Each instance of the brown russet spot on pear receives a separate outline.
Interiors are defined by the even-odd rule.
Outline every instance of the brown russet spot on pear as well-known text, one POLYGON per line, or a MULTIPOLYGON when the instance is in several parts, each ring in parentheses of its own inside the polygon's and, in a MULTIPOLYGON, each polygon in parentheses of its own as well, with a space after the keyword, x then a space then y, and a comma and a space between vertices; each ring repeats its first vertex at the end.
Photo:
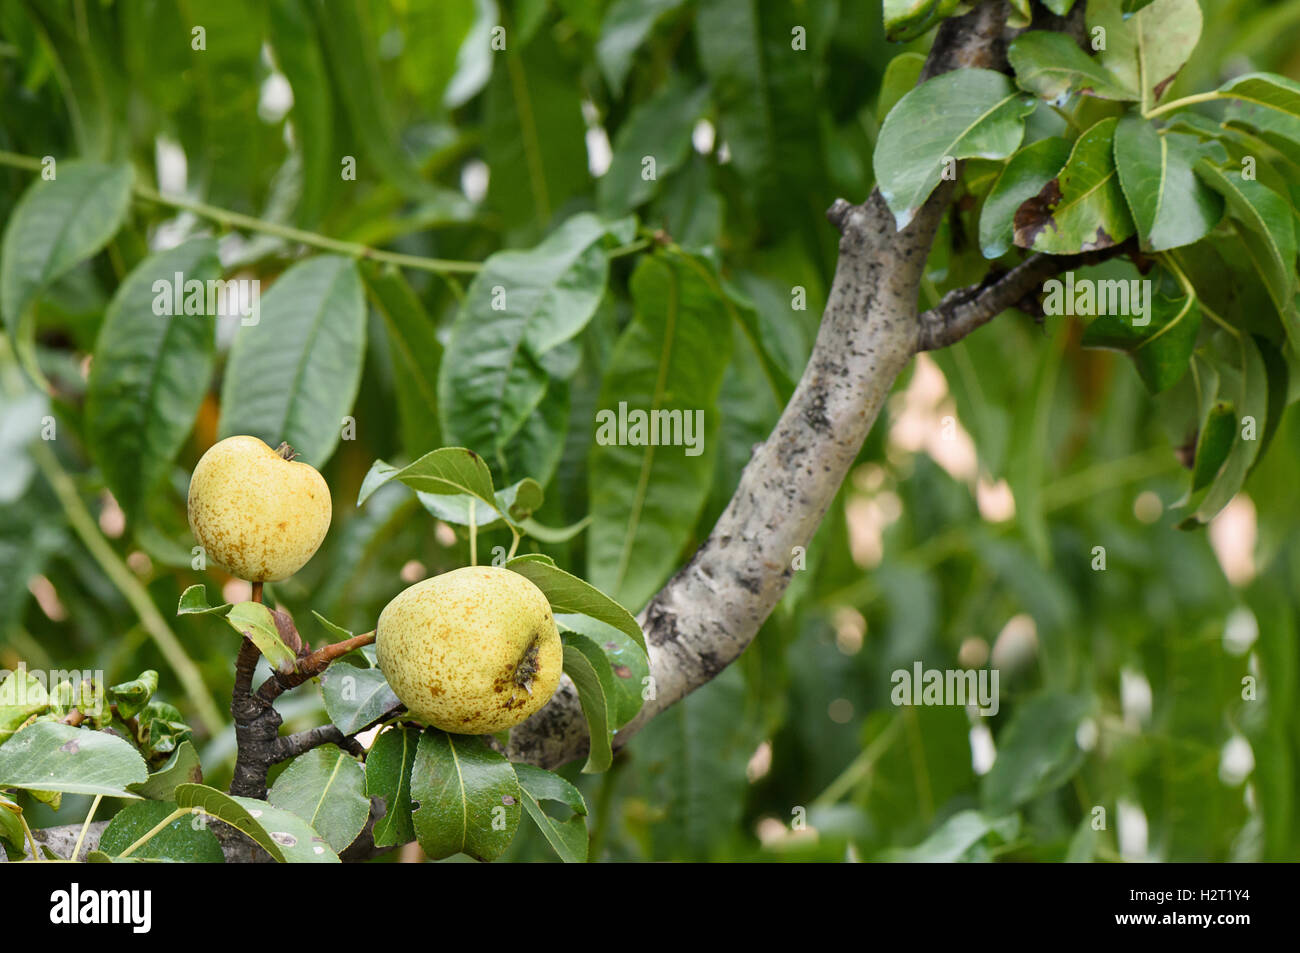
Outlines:
POLYGON ((279 453, 254 436, 229 436, 208 449, 196 466, 190 482, 187 507, 190 527, 208 559, 237 577, 255 582, 279 581, 293 575, 315 555, 331 524, 332 506, 328 485, 318 471, 306 463, 292 461, 286 444, 279 453))
POLYGON ((526 720, 549 700, 559 683, 563 662, 561 639, 547 598, 530 580, 508 569, 483 566, 462 568, 419 582, 398 594, 380 614, 376 634, 379 665, 389 683, 414 718, 426 724, 454 733, 481 734, 504 730, 526 720))

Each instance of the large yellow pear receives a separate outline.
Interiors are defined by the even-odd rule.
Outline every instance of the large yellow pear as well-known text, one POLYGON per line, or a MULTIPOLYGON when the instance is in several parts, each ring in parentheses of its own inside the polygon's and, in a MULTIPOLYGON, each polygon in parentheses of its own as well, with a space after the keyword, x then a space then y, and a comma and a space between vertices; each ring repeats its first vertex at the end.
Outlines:
POLYGON ((484 566, 460 568, 422 581, 400 592, 380 613, 376 634, 378 664, 395 693, 417 720, 451 733, 482 734, 504 730, 527 719, 549 700, 559 683, 563 663, 561 642, 548 599, 530 580, 508 569, 484 566))
POLYGON ((208 448, 194 469, 188 493, 188 520, 195 537, 205 551, 207 558, 237 577, 256 582, 284 580, 298 571, 316 552, 330 527, 332 508, 328 486, 319 472, 306 463, 292 461, 254 436, 232 436, 208 448))

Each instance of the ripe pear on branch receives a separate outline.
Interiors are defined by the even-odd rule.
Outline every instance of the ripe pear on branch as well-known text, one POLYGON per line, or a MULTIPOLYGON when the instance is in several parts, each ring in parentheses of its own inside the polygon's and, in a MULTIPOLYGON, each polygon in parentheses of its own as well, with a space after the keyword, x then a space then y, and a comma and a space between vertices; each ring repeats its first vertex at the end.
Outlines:
POLYGON ((563 650, 551 607, 543 592, 527 578, 508 569, 470 565, 421 581, 398 594, 380 613, 376 634, 379 666, 396 694, 416 720, 451 733, 480 734, 502 731, 526 720, 549 700, 558 686, 563 664, 563 650))
POLYGON ((275 451, 257 437, 243 435, 226 438, 207 450, 194 469, 188 493, 188 520, 193 533, 209 559, 235 576, 255 583, 283 580, 300 570, 316 552, 330 527, 332 507, 329 489, 321 474, 308 464, 293 460, 293 451, 285 444, 275 451))

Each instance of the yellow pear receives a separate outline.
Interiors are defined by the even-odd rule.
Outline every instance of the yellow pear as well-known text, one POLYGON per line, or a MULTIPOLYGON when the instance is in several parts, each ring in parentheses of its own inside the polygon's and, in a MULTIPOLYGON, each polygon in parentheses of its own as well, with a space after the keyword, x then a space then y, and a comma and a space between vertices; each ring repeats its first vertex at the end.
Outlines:
POLYGON ((292 461, 287 445, 279 453, 254 436, 232 436, 208 448, 194 469, 188 493, 188 523, 208 559, 240 578, 256 582, 283 580, 297 572, 316 553, 331 523, 332 507, 328 485, 318 471, 306 463, 292 461))
POLYGON ((508 569, 482 566, 461 568, 421 581, 398 594, 380 613, 376 633, 378 664, 395 693, 417 720, 452 733, 481 734, 503 730, 526 720, 549 700, 559 683, 563 663, 561 642, 548 599, 530 580, 508 569))

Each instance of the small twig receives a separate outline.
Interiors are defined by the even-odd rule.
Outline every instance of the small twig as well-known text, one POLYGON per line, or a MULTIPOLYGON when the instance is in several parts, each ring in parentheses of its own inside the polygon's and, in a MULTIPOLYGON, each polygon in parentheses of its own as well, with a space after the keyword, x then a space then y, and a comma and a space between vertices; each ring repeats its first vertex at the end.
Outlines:
POLYGON ((294 669, 287 673, 276 672, 259 689, 256 697, 265 703, 270 703, 284 691, 298 686, 322 673, 335 660, 376 640, 374 631, 327 645, 297 660, 294 669))
POLYGON ((363 755, 365 748, 352 736, 344 735, 342 731, 333 725, 325 725, 299 732, 280 738, 274 760, 278 763, 299 756, 307 751, 326 744, 334 744, 355 756, 363 755))

